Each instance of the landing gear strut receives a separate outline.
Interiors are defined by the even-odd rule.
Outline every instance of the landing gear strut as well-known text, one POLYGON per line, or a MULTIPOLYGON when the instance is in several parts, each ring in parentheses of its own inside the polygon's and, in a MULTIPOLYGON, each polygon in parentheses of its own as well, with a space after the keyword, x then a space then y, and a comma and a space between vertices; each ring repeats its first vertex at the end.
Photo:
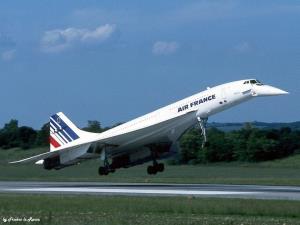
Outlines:
POLYGON ((101 157, 102 160, 104 160, 104 166, 100 166, 98 170, 98 174, 101 176, 104 175, 108 175, 109 173, 113 173, 116 171, 114 170, 116 169, 112 168, 111 167, 105 153, 105 152, 106 151, 102 152, 101 157))
POLYGON ((198 116, 197 119, 199 123, 201 130, 201 134, 203 137, 202 148, 203 148, 207 145, 208 141, 207 143, 206 127, 208 118, 202 118, 198 116))
POLYGON ((108 175, 110 173, 114 173, 115 171, 115 169, 111 168, 109 164, 105 163, 104 162, 104 166, 100 166, 98 170, 99 175, 108 175))

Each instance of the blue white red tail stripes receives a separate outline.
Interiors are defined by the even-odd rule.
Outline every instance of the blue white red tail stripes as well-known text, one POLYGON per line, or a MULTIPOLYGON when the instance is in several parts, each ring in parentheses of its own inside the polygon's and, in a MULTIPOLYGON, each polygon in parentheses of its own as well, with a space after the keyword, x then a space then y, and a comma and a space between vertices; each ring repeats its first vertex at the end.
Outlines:
POLYGON ((50 117, 50 139, 49 137, 50 145, 50 149, 51 151, 56 149, 57 148, 74 141, 80 138, 77 130, 80 130, 62 113, 58 113, 50 117))

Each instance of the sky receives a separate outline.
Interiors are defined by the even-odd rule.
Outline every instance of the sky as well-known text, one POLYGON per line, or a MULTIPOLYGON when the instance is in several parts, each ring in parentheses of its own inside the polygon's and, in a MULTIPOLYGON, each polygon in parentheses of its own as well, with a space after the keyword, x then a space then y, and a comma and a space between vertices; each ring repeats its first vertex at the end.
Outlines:
POLYGON ((48 121, 49 116, 62 110, 79 128, 85 126, 88 120, 98 120, 105 126, 127 121, 213 86, 231 81, 249 78, 256 78, 267 84, 289 91, 291 95, 255 99, 209 118, 210 122, 244 122, 249 121, 282 122, 300 121, 300 1, 245 1, 239 0, 217 1, 212 0, 184 1, 179 0, 163 1, 65 0, 34 0, 28 1, 2 0, 0 4, 0 92, 1 99, 0 122, 1 127, 11 119, 18 119, 20 124, 39 128, 48 121))

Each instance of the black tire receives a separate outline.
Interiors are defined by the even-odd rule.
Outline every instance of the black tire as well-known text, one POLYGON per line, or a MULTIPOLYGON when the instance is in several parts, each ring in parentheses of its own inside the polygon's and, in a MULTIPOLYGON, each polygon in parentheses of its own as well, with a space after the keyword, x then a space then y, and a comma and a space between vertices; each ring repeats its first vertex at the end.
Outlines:
POLYGON ((148 174, 153 175, 155 175, 157 172, 157 170, 155 166, 148 166, 147 170, 148 174))
POLYGON ((152 176, 153 172, 152 166, 148 166, 147 168, 147 172, 150 176, 151 174, 152 176))
POLYGON ((157 163, 157 171, 159 172, 163 172, 164 170, 164 164, 163 163, 159 163, 158 165, 157 163))
POLYGON ((104 167, 99 167, 98 172, 98 173, 100 176, 104 175, 104 169, 103 171, 104 167))
POLYGON ((152 173, 154 176, 157 172, 157 166, 152 166, 152 173))

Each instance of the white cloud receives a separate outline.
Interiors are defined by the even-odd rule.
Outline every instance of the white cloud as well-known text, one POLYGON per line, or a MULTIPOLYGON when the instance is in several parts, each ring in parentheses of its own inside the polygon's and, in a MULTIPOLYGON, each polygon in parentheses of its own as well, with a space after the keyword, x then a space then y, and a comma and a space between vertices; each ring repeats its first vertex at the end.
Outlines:
POLYGON ((112 34, 115 30, 115 25, 108 24, 100 26, 93 30, 85 29, 72 28, 62 29, 58 29, 47 31, 44 34, 41 41, 41 47, 42 51, 47 52, 60 52, 65 50, 75 45, 82 44, 100 43, 108 39, 112 34))
POLYGON ((12 50, 8 50, 1 53, 1 59, 4 61, 11 61, 15 56, 15 55, 16 50, 14 49, 10 49, 12 50))
POLYGON ((179 44, 176 42, 170 42, 158 41, 154 43, 152 49, 152 53, 156 55, 167 55, 175 53, 178 49, 179 48, 179 44))
POLYGON ((251 49, 251 47, 249 43, 245 41, 243 42, 242 42, 236 45, 234 48, 237 52, 241 53, 245 53, 250 51, 251 49))

